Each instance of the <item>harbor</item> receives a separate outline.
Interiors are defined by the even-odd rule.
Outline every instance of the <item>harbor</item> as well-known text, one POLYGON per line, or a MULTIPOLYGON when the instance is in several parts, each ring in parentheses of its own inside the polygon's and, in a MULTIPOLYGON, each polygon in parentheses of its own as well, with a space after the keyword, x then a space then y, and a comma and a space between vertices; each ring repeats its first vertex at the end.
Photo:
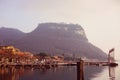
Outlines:
MULTIPOLYGON (((102 79, 108 80, 119 80, 119 76, 115 76, 119 73, 119 65, 115 67, 108 66, 104 66, 88 65, 84 65, 83 64, 82 69, 81 69, 80 64, 78 64, 78 67, 74 65, 75 66, 61 66, 49 67, 35 66, 37 67, 33 66, 15 66, 7 67, 9 66, 3 67, 1 65, 0 70, 0 76, 2 80, 24 80, 26 79, 33 80, 33 75, 34 77, 34 79, 41 80, 49 80, 49 76, 50 77, 52 77, 50 79, 65 80, 65 79, 74 80, 80 80, 81 77, 82 75, 82 79, 81 80, 102 80, 101 79, 104 75, 104 78, 102 79), (96 74, 97 76, 98 77, 91 76, 93 75, 96 74), (55 76, 53 77, 50 76, 53 75, 55 76), (111 79, 111 78, 115 78, 116 79, 111 79), (83 71, 80 71, 78 70, 82 70, 83 71), (100 74, 97 73, 102 73, 100 74), (63 76, 68 76, 66 77, 63 76), (110 75, 110 79, 109 78, 110 75), (93 79, 90 79, 91 78, 93 79)), ((81 62, 77 62, 79 63, 81 62)))
POLYGON ((20 67, 18 66, 23 67, 38 67, 45 66, 49 67, 54 66, 52 67, 57 66, 76 66, 78 61, 79 63, 82 59, 83 63, 81 64, 85 65, 89 65, 104 66, 115 66, 119 65, 115 62, 114 52, 114 48, 113 48, 110 50, 109 50, 107 61, 100 61, 84 60, 81 58, 74 60, 76 59, 70 60, 66 60, 65 61, 64 56, 48 56, 47 54, 43 53, 37 54, 39 55, 34 55, 30 53, 26 52, 21 52, 21 51, 17 49, 12 46, 4 46, 2 47, 1 45, 0 49, 1 53, 0 58, 1 56, 0 61, 0 67, 8 67, 13 66, 17 67, 15 66, 20 67))
MULTIPOLYGON (((103 66, 102 67, 106 66, 110 67, 114 67, 118 66, 118 63, 116 63, 114 55, 115 53, 114 54, 114 49, 109 50, 108 56, 106 60, 106 61, 90 60, 91 59, 87 60, 86 60, 82 58, 75 59, 69 60, 67 60, 63 57, 65 56, 55 56, 57 55, 53 56, 47 55, 46 53, 42 53, 35 55, 32 54, 28 52, 21 52, 21 51, 17 49, 12 46, 2 46, 4 47, 0 47, 1 54, 0 57, 1 57, 0 62, 0 69, 9 69, 7 70, 12 69, 32 69, 37 70, 35 69, 42 70, 47 70, 45 71, 49 70, 54 69, 61 67, 76 67, 76 75, 77 79, 75 80, 86 80, 85 77, 85 69, 83 69, 87 66, 91 66, 92 67, 94 66, 99 67, 103 66)), ((109 68, 110 70, 112 69, 110 68, 109 68)))

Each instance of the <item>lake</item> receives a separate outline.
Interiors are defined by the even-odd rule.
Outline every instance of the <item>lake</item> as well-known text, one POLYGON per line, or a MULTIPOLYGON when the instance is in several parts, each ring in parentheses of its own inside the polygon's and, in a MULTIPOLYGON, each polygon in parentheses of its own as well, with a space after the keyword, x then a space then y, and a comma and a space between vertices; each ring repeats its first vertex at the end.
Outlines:
MULTIPOLYGON (((21 68, 13 68, 15 67, 9 68, 0 68, 0 80, 77 80, 77 71, 76 66, 59 66, 59 67, 48 69, 41 69, 25 68, 27 69, 21 68)), ((115 67, 103 66, 84 66, 84 80, 120 80, 120 66, 115 67)))

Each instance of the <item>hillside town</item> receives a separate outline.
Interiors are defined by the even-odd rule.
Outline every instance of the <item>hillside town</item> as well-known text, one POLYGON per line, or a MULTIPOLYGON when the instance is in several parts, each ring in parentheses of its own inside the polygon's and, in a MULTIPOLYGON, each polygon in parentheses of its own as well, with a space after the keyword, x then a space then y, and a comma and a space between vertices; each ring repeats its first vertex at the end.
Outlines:
POLYGON ((13 46, 0 46, 0 65, 6 65, 4 64, 11 65, 36 65, 45 64, 56 63, 60 62, 58 63, 62 62, 61 63, 64 61, 64 57, 62 56, 51 56, 45 53, 35 54, 33 54, 29 52, 23 52, 13 46))

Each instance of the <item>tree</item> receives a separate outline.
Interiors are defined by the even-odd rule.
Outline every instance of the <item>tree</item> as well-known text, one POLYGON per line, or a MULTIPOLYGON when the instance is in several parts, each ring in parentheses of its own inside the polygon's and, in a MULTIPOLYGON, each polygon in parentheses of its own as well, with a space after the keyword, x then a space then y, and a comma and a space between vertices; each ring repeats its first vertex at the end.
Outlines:
POLYGON ((38 54, 39 56, 44 57, 49 56, 47 53, 43 52, 42 52, 38 54))

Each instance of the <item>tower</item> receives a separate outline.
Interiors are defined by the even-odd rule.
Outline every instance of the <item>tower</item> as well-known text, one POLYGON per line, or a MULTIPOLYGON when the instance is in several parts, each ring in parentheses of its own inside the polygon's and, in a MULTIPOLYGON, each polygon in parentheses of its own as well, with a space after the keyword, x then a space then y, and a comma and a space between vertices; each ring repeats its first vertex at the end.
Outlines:
POLYGON ((114 53, 115 49, 113 48, 109 50, 108 59, 109 64, 110 63, 114 63, 115 62, 114 53))

